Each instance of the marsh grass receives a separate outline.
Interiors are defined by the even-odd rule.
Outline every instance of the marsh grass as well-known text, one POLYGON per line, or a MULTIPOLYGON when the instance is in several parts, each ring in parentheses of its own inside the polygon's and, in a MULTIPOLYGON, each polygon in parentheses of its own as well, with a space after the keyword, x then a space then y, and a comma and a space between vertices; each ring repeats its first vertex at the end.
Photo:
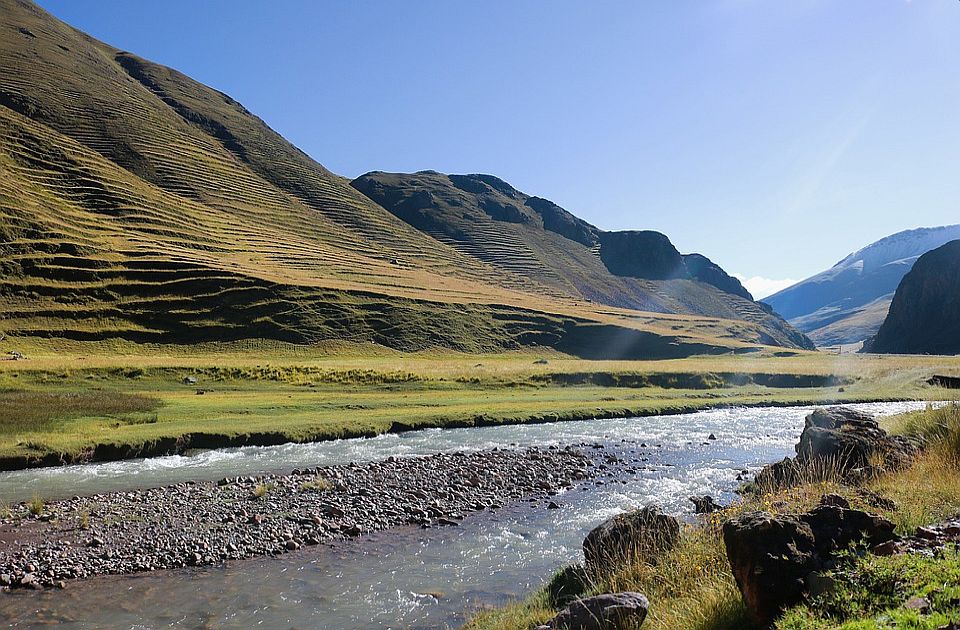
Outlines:
POLYGON ((78 417, 93 416, 116 416, 126 414, 144 413, 156 410, 162 404, 159 399, 144 394, 94 390, 65 392, 53 391, 0 391, 0 435, 14 435, 26 433, 55 430, 65 420, 78 417))

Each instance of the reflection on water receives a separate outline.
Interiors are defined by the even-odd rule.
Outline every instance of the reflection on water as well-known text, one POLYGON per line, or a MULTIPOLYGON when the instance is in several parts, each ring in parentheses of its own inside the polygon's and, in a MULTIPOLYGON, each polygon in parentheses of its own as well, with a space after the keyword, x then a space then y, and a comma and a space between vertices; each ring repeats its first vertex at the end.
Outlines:
MULTIPOLYGON (((181 479, 214 479, 222 476, 459 449, 478 449, 499 446, 602 441, 611 449, 628 452, 638 445, 620 440, 646 442, 647 469, 618 483, 580 486, 560 496, 561 510, 547 510, 543 503, 514 505, 500 511, 470 515, 458 528, 396 530, 284 556, 244 561, 221 566, 124 577, 107 577, 71 584, 64 591, 0 595, 0 616, 18 629, 58 624, 66 628, 355 628, 445 628, 458 626, 471 610, 520 597, 539 585, 556 568, 579 557, 580 544, 587 531, 608 516, 634 505, 657 502, 673 513, 690 513, 689 495, 708 494, 730 501, 738 472, 790 454, 809 408, 757 408, 706 411, 688 415, 420 432, 320 444, 234 449, 181 457, 5 474, 0 479, 0 493, 7 496, 64 495, 155 485, 181 479), (717 441, 704 439, 713 432, 717 441)), ((871 412, 894 413, 920 406, 916 402, 857 405, 871 412)))

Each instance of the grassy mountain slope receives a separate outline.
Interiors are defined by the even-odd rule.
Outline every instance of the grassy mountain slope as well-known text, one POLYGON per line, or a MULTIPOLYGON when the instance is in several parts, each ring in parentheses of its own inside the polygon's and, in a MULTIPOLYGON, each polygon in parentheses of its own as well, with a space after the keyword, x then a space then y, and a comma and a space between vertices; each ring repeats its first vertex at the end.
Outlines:
POLYGON ((660 356, 778 342, 759 322, 737 321, 725 312, 699 318, 602 307, 555 290, 538 278, 490 265, 406 224, 306 156, 232 99, 181 74, 98 42, 22 0, 0 0, 0 334, 10 337, 52 337, 81 340, 118 338, 142 342, 186 343, 253 338, 309 343, 330 339, 369 341, 407 350, 439 345, 473 352, 539 344, 600 353, 606 341, 618 354, 660 356))
POLYGON ((411 174, 372 172, 354 180, 353 186, 408 223, 469 255, 506 273, 520 274, 545 287, 555 296, 571 296, 617 307, 659 312, 678 312, 751 321, 762 327, 772 343, 803 345, 807 341, 779 318, 754 302, 739 283, 702 255, 681 255, 665 235, 649 231, 605 232, 581 220, 550 201, 522 193, 505 182, 491 175, 449 175, 427 171, 411 174))

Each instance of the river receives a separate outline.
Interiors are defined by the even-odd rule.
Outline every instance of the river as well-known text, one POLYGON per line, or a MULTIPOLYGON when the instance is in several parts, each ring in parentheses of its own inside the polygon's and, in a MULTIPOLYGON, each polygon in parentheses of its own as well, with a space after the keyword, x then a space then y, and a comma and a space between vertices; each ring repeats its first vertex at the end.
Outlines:
MULTIPOLYGON (((791 454, 810 407, 725 408, 682 415, 461 429, 438 429, 322 443, 214 450, 180 456, 0 473, 0 497, 9 502, 37 495, 53 498, 164 485, 185 480, 205 480, 306 467, 453 451, 599 441, 613 454, 642 449, 647 459, 641 472, 597 486, 593 480, 556 497, 561 509, 547 510, 542 502, 513 504, 499 511, 471 514, 457 527, 390 530, 327 546, 313 547, 279 557, 232 562, 226 565, 74 582, 62 590, 0 594, 0 616, 10 628, 127 628, 139 630, 169 628, 369 629, 458 627, 473 610, 523 597, 563 564, 579 560, 581 540, 590 529, 613 514, 642 504, 657 503, 670 513, 691 515, 690 495, 711 494, 722 502, 733 500, 739 473, 791 454)), ((884 415, 920 408, 925 403, 877 403, 851 406, 884 415)))

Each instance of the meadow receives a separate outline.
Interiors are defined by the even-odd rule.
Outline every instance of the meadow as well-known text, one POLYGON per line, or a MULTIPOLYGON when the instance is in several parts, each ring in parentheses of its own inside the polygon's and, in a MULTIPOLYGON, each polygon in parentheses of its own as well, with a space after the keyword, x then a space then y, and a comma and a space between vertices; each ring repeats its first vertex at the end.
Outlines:
POLYGON ((769 350, 749 355, 725 355, 654 361, 591 361, 573 358, 551 350, 484 355, 441 352, 402 353, 364 344, 307 347, 283 344, 214 344, 193 347, 51 342, 39 340, 17 346, 25 359, 0 361, 0 463, 4 468, 154 455, 200 447, 316 441, 431 427, 454 427, 675 413, 717 406, 909 399, 949 399, 953 392, 925 384, 932 373, 960 374, 960 360, 940 357, 886 357, 769 350))

